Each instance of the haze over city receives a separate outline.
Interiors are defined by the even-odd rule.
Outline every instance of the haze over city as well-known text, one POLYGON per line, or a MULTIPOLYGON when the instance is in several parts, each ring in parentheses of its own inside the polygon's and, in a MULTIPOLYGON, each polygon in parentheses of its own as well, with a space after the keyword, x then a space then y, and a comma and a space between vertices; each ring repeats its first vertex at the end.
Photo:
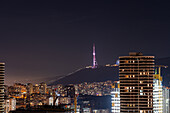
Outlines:
POLYGON ((161 1, 157 0, 145 1, 125 1, 127 0, 119 1, 42 1, 1 1, 0 4, 0 36, 1 40, 0 49, 1 62, 6 62, 6 71, 5 82, 8 84, 14 81, 20 81, 28 79, 34 79, 46 77, 52 77, 67 74, 79 68, 92 65, 92 47, 94 42, 96 46, 96 57, 99 65, 104 65, 109 63, 114 64, 120 55, 127 55, 128 52, 132 51, 142 52, 146 55, 154 55, 158 58, 170 57, 170 48, 169 44, 170 40, 170 18, 169 11, 170 13, 169 1, 161 1))

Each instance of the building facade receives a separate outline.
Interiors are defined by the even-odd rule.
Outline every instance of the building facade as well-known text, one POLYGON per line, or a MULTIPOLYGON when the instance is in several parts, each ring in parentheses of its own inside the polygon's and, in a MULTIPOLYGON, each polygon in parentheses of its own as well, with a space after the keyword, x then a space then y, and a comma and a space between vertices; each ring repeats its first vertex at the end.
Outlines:
POLYGON ((16 99, 14 98, 6 98, 4 104, 4 112, 6 113, 10 113, 8 112, 12 111, 16 110, 16 99))
POLYGON ((153 113, 153 85, 154 65, 154 56, 143 56, 143 54, 141 53, 129 53, 129 56, 120 56, 119 59, 120 64, 119 65, 119 70, 120 90, 120 112, 123 113, 132 113, 130 112, 137 113, 153 113))
POLYGON ((33 84, 31 83, 27 83, 26 87, 27 91, 27 95, 31 95, 33 92, 33 84))
POLYGON ((111 113, 120 113, 120 86, 119 81, 115 81, 114 85, 112 87, 113 89, 111 93, 111 102, 112 106, 111 109, 111 113))
POLYGON ((167 87, 163 87, 163 113, 169 113, 169 88, 167 87))
POLYGON ((162 85, 163 87, 162 82, 162 78, 160 73, 160 71, 158 75, 156 70, 155 69, 155 73, 153 81, 153 113, 163 113, 163 91, 162 93, 163 89, 161 88, 163 88, 162 85))
POLYGON ((46 94, 47 90, 47 84, 43 82, 41 83, 40 83, 39 87, 40 93, 45 94, 46 94))
POLYGON ((4 111, 4 82, 5 68, 5 63, 0 63, 0 112, 3 113, 4 111))

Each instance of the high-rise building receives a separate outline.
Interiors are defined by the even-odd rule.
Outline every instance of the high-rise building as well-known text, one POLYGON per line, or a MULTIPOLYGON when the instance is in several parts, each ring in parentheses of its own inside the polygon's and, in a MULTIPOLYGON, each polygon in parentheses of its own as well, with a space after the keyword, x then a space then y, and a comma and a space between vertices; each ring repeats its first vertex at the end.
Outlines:
POLYGON ((27 91, 27 95, 31 95, 33 92, 33 84, 31 83, 27 83, 26 87, 27 91))
POLYGON ((163 89, 162 84, 162 78, 160 73, 160 71, 158 75, 157 70, 156 68, 154 77, 153 82, 153 113, 163 113, 163 95, 162 92, 163 94, 162 89, 163 91, 162 87, 163 89))
POLYGON ((66 85, 65 88, 65 93, 67 97, 69 97, 74 98, 75 96, 75 88, 73 84, 68 84, 70 85, 66 85))
POLYGON ((5 113, 10 113, 8 112, 12 111, 16 110, 16 99, 14 98, 5 98, 4 107, 4 109, 5 113))
POLYGON ((4 111, 4 82, 5 68, 5 63, 0 63, 0 112, 3 113, 4 111))
POLYGON ((169 109, 169 88, 167 87, 163 87, 163 113, 169 113, 170 112, 169 109))
POLYGON ((39 89, 41 94, 46 94, 47 90, 47 84, 43 82, 41 84, 40 82, 39 89))
POLYGON ((35 93, 39 93, 39 85, 37 84, 36 83, 33 87, 33 92, 35 93))
POLYGON ((128 54, 130 55, 128 56, 120 56, 119 59, 119 70, 120 90, 120 112, 123 113, 132 113, 130 112, 137 113, 153 113, 153 85, 154 65, 154 56, 143 56, 143 54, 141 53, 137 53, 133 52, 128 54))
POLYGON ((73 84, 68 84, 70 85, 66 85, 65 88, 65 92, 66 96, 71 98, 71 103, 74 103, 75 93, 75 88, 73 84))
POLYGON ((112 87, 111 98, 111 102, 112 106, 111 109, 111 113, 120 113, 120 86, 119 81, 115 81, 112 87))

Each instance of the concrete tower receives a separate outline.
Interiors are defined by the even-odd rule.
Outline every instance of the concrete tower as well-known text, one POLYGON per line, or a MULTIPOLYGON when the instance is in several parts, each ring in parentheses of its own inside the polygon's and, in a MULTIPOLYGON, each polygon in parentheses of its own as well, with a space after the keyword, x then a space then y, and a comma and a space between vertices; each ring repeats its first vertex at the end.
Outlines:
POLYGON ((93 44, 93 64, 92 68, 97 68, 96 53, 95 50, 95 44, 93 44))

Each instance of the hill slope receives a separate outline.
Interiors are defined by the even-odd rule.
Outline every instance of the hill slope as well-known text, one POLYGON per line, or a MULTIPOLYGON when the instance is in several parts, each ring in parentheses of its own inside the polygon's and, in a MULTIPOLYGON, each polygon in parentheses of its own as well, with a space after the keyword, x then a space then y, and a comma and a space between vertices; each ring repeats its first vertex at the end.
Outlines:
POLYGON ((97 68, 96 69, 86 68, 76 72, 77 73, 74 73, 68 76, 64 77, 63 78, 56 81, 50 84, 50 85, 61 84, 75 84, 85 82, 97 82, 101 81, 114 80, 112 81, 118 80, 118 67, 102 67, 104 66, 97 68))
MULTIPOLYGON (((67 84, 75 84, 85 82, 94 82, 105 81, 110 80, 115 81, 119 80, 119 68, 117 67, 109 67, 101 66, 101 67, 94 69, 88 68, 82 69, 78 71, 77 71, 74 73, 69 74, 68 76, 62 77, 62 78, 57 80, 50 83, 49 85, 62 84, 66 85, 67 84)), ((166 86, 170 86, 170 57, 166 57, 168 58, 164 58, 156 59, 156 65, 165 65, 169 66, 169 67, 165 69, 163 67, 162 70, 163 80, 164 80, 163 84, 166 86)))

